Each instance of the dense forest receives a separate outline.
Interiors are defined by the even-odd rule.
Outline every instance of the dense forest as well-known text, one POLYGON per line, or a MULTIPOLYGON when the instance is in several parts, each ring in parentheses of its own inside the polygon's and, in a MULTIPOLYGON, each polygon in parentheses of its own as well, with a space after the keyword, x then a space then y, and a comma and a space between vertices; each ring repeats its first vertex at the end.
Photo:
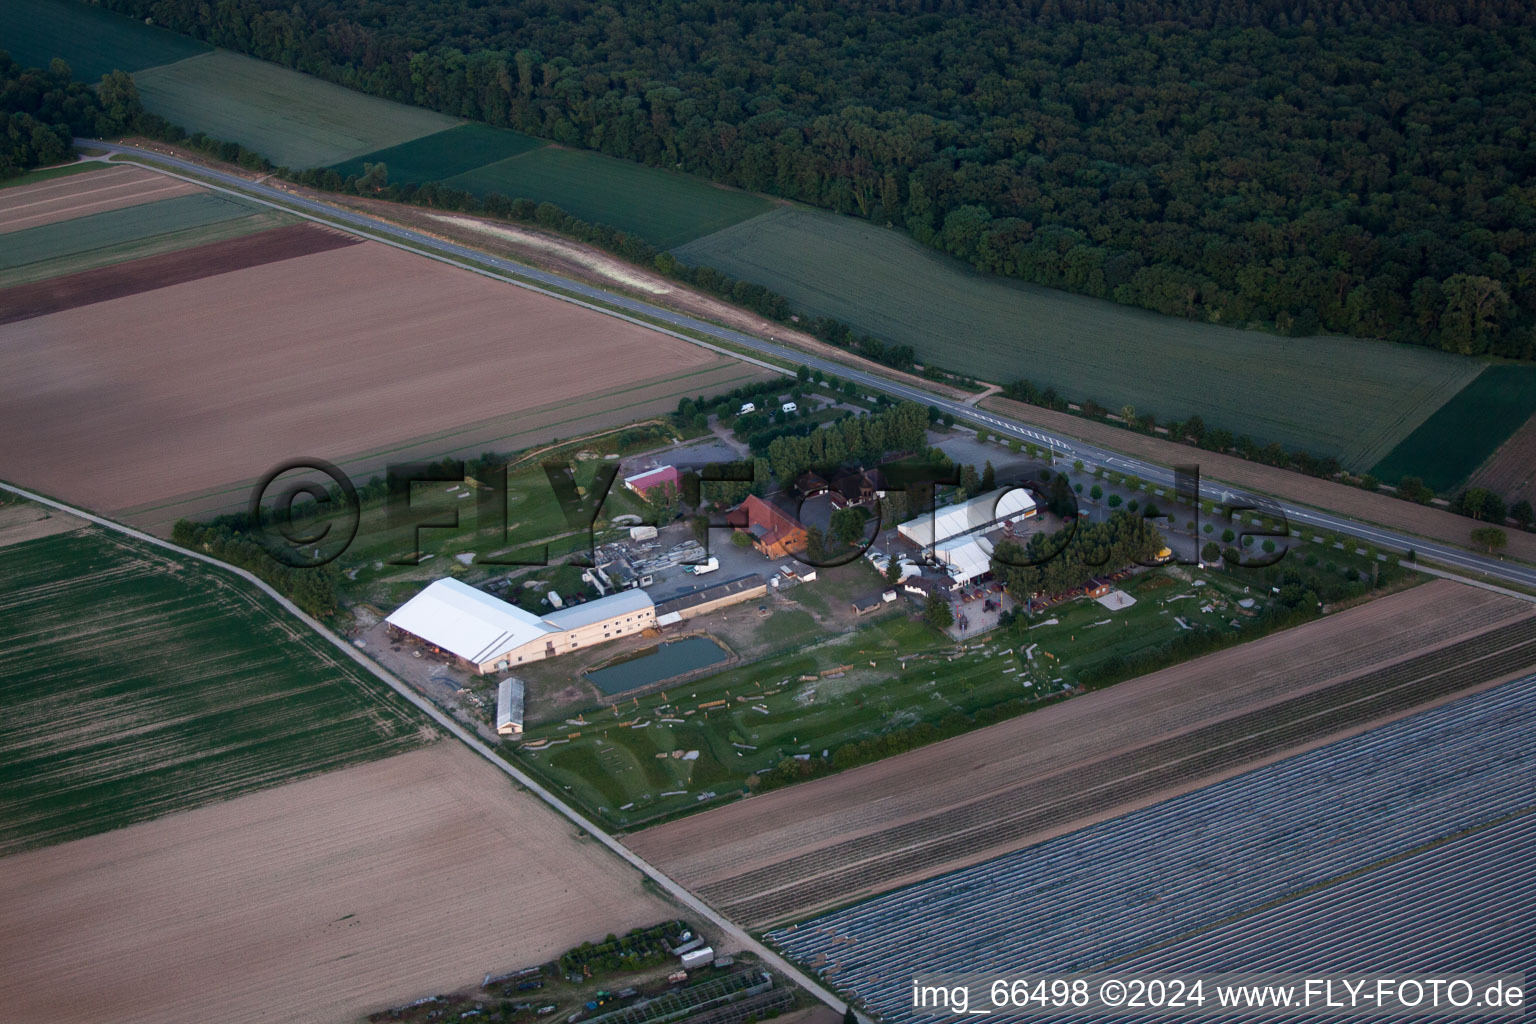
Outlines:
POLYGON ((104 0, 111 8, 377 94, 907 228, 921 240, 990 271, 1200 320, 1270 326, 1293 335, 1325 330, 1425 344, 1465 353, 1536 354, 1536 32, 1536 7, 1519 0, 1390 0, 1373 4, 1316 0, 986 0, 978 3, 860 0, 665 0, 661 2, 396 0, 104 0))
POLYGON ((118 72, 104 77, 96 91, 72 79, 72 71, 66 62, 54 60, 49 68, 24 68, 0 50, 0 179, 16 176, 31 168, 64 162, 72 158, 72 136, 77 135, 99 136, 118 133, 134 123, 140 111, 136 91, 127 75, 118 72))

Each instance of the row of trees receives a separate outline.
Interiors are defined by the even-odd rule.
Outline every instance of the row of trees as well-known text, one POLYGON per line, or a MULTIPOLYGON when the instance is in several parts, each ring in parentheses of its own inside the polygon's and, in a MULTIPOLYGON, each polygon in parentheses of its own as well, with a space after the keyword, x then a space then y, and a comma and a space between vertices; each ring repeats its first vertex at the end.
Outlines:
POLYGON ((1291 335, 1333 330, 1463 351, 1529 357, 1536 346, 1536 241, 1528 136, 1536 63, 1531 7, 1516 0, 1323 4, 1290 0, 1145 0, 1107 5, 1086 0, 994 0, 942 10, 861 0, 802 4, 789 11, 770 0, 602 4, 595 0, 558 0, 516 7, 427 0, 406 7, 370 0, 107 0, 108 7, 376 94, 792 199, 909 230, 916 239, 988 271, 1203 321, 1264 324, 1291 335))
POLYGON ((884 410, 863 416, 851 415, 823 429, 812 430, 807 436, 780 436, 767 446, 767 458, 773 474, 781 481, 791 481, 807 470, 830 470, 846 463, 877 461, 889 452, 924 448, 929 419, 927 407, 911 402, 901 402, 884 410))
POLYGON ((263 545, 252 538, 231 519, 222 519, 206 526, 181 519, 173 526, 172 539, 176 544, 248 570, 285 595, 307 613, 318 618, 330 618, 339 608, 338 594, 339 572, 333 563, 313 568, 291 568, 274 559, 263 545))

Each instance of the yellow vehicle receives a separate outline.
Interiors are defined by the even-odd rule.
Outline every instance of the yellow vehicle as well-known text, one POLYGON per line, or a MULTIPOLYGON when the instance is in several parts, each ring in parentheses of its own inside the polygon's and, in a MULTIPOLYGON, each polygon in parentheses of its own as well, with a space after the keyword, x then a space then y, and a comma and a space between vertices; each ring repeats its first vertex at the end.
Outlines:
POLYGON ((1155 554, 1155 561, 1159 563, 1163 563, 1171 560, 1173 554, 1170 548, 1164 546, 1155 554))

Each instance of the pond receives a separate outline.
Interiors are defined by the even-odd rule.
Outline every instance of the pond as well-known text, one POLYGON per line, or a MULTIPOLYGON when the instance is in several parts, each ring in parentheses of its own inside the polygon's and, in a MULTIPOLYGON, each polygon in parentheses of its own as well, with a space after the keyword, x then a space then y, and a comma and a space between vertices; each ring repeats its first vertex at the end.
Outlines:
POLYGON ((705 637, 694 636, 650 648, 624 661, 585 674, 606 695, 613 695, 649 685, 671 677, 724 662, 730 657, 720 645, 705 637))

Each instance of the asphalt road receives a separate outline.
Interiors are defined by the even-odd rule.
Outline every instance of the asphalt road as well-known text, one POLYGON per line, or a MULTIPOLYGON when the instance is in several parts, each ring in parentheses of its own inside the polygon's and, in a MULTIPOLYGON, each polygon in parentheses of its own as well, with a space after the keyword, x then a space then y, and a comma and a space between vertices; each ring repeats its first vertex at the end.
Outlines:
MULTIPOLYGON (((364 236, 446 262, 484 273, 483 266, 496 269, 492 276, 538 290, 559 289, 557 296, 580 304, 601 303, 600 311, 624 310, 636 316, 714 338, 768 357, 786 360, 854 382, 867 389, 932 406, 960 421, 1052 449, 1058 458, 1075 459, 1132 474, 1160 486, 1174 485, 1174 471, 1082 442, 1070 440, 897 381, 629 297, 406 228, 204 166, 137 147, 77 138, 76 144, 149 161, 160 169, 175 169, 201 183, 214 182, 243 197, 302 212, 331 223, 342 224, 364 236)), ((1386 550, 1415 551, 1420 558, 1514 583, 1536 588, 1536 567, 1477 554, 1460 548, 1268 498, 1256 498, 1223 485, 1201 481, 1200 497, 1217 502, 1249 500, 1253 506, 1283 512, 1293 523, 1353 537, 1386 550)), ((683 339, 700 345, 698 338, 679 334, 683 339)))

